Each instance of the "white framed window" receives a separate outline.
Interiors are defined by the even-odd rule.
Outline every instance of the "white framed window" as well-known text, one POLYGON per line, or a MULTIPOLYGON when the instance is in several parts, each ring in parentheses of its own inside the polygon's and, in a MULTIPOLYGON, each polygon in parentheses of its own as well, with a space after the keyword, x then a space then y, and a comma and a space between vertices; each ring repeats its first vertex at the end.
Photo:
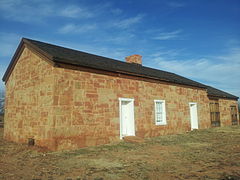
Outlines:
POLYGON ((155 108, 155 124, 158 125, 164 125, 168 124, 166 122, 166 111, 165 104, 165 100, 154 100, 155 108))

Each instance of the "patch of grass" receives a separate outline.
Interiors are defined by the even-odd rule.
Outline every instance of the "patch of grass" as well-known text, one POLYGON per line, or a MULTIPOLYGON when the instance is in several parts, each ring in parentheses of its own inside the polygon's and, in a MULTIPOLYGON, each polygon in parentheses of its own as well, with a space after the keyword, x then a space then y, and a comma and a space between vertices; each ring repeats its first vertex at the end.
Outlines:
POLYGON ((81 148, 83 149, 71 150, 67 150, 59 152, 52 152, 52 154, 55 154, 60 156, 69 157, 67 158, 71 157, 81 155, 89 154, 95 152, 89 148, 81 148))
POLYGON ((120 142, 120 143, 112 145, 105 145, 98 147, 102 150, 106 150, 115 151, 127 150, 131 150, 135 149, 139 146, 141 146, 141 144, 137 144, 126 142, 120 142))
POLYGON ((50 152, 48 153, 53 154, 57 156, 63 156, 67 158, 69 158, 82 155, 89 155, 89 156, 101 153, 107 152, 111 152, 111 151, 115 152, 122 151, 131 151, 138 148, 138 146, 143 146, 140 144, 136 144, 125 142, 119 142, 121 143, 111 145, 111 144, 104 145, 100 145, 95 147, 91 147, 83 148, 75 150, 68 150, 56 152, 50 152))

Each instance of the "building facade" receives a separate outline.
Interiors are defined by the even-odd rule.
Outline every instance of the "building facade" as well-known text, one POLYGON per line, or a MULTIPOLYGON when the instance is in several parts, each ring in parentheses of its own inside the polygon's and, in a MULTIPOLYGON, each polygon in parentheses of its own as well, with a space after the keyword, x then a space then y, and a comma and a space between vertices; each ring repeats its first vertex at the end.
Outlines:
POLYGON ((203 129, 218 126, 227 126, 239 124, 237 105, 237 97, 227 93, 168 72, 146 68, 141 65, 141 56, 137 55, 126 57, 127 63, 105 58, 99 61, 101 57, 28 39, 23 39, 18 48, 3 78, 6 84, 6 94, 5 117, 4 138, 8 140, 23 143, 28 143, 29 139, 34 140, 36 145, 46 147, 51 150, 75 149, 88 146, 92 146, 119 141, 126 136, 136 136, 146 138, 169 134, 181 133, 195 129, 203 129), (145 70, 145 74, 140 73, 145 70))

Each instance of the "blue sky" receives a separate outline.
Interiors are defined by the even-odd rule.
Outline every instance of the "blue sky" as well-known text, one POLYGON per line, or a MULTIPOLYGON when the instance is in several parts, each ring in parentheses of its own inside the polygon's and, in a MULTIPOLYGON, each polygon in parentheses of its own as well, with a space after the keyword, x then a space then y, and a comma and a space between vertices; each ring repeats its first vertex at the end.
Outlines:
POLYGON ((0 0, 0 75, 2 76, 5 71, 16 48, 21 38, 25 37, 47 42, 72 48, 87 52, 120 60, 124 60, 125 57, 132 54, 139 54, 143 56, 143 65, 172 72, 224 90, 240 97, 240 0, 184 0, 180 1, 174 0, 125 0, 121 1, 117 0, 96 0, 66 1, 60 0, 56 1, 52 0, 0 0))

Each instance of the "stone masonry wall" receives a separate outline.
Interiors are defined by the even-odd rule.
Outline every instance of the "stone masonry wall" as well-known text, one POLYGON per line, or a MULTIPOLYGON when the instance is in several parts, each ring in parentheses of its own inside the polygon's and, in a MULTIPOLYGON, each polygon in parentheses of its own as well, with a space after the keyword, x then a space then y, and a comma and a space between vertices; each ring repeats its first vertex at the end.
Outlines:
MULTIPOLYGON (((237 101, 233 100, 223 99, 219 99, 219 104, 220 118, 221 126, 228 126, 232 125, 232 119, 230 111, 231 112, 230 106, 236 106, 238 111, 238 106, 237 101)), ((238 120, 239 122, 239 119, 238 120)))
POLYGON ((199 127, 204 128, 210 127, 209 105, 209 101, 205 90, 188 88, 179 86, 129 79, 129 77, 119 77, 67 69, 65 68, 54 68, 55 77, 54 96, 54 113, 53 118, 56 129, 55 132, 56 140, 54 149, 64 149, 82 147, 103 144, 115 141, 119 141, 119 129, 120 125, 119 118, 119 102, 118 98, 134 98, 135 123, 136 135, 142 137, 152 137, 167 134, 172 134, 185 132, 190 130, 190 119, 189 102, 197 102, 198 109, 199 127), (159 125, 155 125, 154 112, 154 100, 166 100, 167 124, 163 126, 159 125))
MULTIPOLYGON (((31 52, 28 48, 24 48, 24 49, 6 84, 6 93, 5 116, 4 138, 8 140, 17 142, 26 143, 28 142, 28 138, 35 138, 38 145, 38 139, 45 139, 51 137, 52 127, 53 107, 52 109, 53 99, 53 85, 54 79, 52 71, 53 71, 53 67, 44 60, 37 55, 31 52)), ((40 144, 46 146, 49 144, 40 144)))

